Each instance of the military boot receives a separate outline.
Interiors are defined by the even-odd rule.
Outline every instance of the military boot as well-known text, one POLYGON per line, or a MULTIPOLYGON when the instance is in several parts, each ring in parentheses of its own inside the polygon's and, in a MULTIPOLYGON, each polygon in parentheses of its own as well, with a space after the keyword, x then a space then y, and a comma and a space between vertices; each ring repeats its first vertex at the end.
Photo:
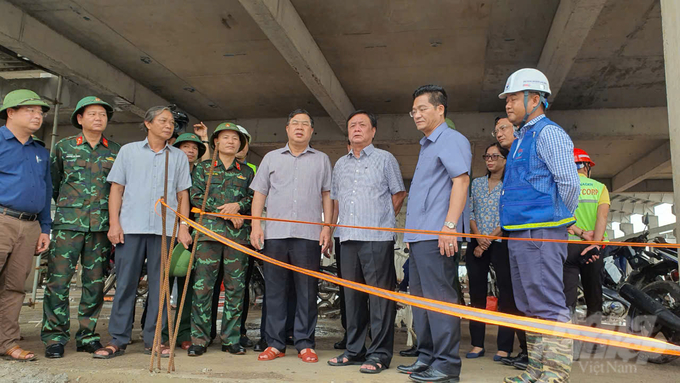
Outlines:
POLYGON ((543 336, 543 372, 541 376, 536 382, 539 383, 568 383, 572 367, 573 347, 573 340, 565 338, 550 336, 543 336))
POLYGON ((543 339, 543 335, 536 333, 532 333, 526 332, 527 349, 529 361, 526 370, 519 375, 514 377, 508 377, 504 379, 504 383, 534 383, 540 378, 543 371, 543 356, 544 352, 543 339))

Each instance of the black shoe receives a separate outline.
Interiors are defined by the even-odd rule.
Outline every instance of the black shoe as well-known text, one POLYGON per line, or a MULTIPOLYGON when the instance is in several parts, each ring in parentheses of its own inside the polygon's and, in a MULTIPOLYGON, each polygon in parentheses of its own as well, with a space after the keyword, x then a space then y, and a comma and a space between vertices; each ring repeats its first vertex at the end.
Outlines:
POLYGON ((521 370, 526 370, 528 365, 528 357, 525 359, 514 362, 513 366, 518 369, 521 370))
POLYGON ((268 345, 265 339, 263 338, 262 338, 253 346, 254 351, 259 352, 263 352, 268 346, 268 345))
POLYGON ((207 350, 207 348, 202 346, 197 345, 193 345, 187 350, 188 356, 200 356, 204 354, 207 350))
POLYGON ((100 341, 96 340, 86 344, 83 344, 79 346, 77 346, 77 352, 82 352, 93 353, 103 347, 100 341))
POLYGON ((222 351, 225 352, 229 351, 228 352, 235 355, 243 355, 246 353, 246 349, 240 344, 233 344, 231 345, 222 345, 222 351))
POLYGON ((409 376, 410 379, 417 382, 428 383, 452 383, 459 382, 459 376, 447 375, 435 369, 430 367, 426 371, 418 373, 414 373, 409 376))
POLYGON ((521 361, 525 358, 528 362, 528 355, 521 351, 514 357, 510 356, 502 358, 500 360, 504 365, 513 366, 516 361, 521 361))
POLYGON ((64 355, 64 345, 60 344, 53 344, 51 345, 46 347, 45 352, 45 357, 48 358, 62 358, 64 355))
POLYGON ((240 340, 239 342, 242 347, 247 348, 253 347, 254 344, 253 343, 247 336, 248 335, 241 335, 240 340))
POLYGON ((397 371, 402 373, 409 374, 418 373, 423 372, 429 369, 428 365, 417 360, 414 364, 410 365, 400 365, 397 367, 397 371))
POLYGON ((292 336, 288 336, 290 337, 287 337, 285 341, 286 345, 292 345, 290 346, 294 345, 294 338, 292 336))
POLYGON ((417 347, 415 345, 410 348, 406 350, 403 350, 399 351, 399 355, 405 357, 417 357, 418 355, 417 347))
POLYGON ((342 340, 339 341, 334 344, 334 349, 337 349, 342 350, 346 349, 347 339, 346 335, 345 335, 342 340))

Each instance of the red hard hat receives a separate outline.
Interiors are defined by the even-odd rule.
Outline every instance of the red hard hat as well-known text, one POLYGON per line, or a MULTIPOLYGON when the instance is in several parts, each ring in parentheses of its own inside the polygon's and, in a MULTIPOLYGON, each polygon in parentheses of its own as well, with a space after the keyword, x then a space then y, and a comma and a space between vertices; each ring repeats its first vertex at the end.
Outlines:
POLYGON ((583 150, 578 148, 574 148, 574 159, 575 163, 588 163, 590 167, 594 167, 596 165, 595 164, 591 159, 587 152, 583 150))

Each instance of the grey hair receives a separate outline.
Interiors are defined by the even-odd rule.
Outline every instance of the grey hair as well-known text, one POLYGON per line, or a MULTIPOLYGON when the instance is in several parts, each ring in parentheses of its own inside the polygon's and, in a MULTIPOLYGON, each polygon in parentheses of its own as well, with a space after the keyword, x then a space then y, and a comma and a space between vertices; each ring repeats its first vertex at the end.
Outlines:
POLYGON ((145 114, 144 120, 141 124, 141 128, 143 132, 148 132, 148 128, 146 126, 146 122, 150 123, 160 114, 164 111, 169 111, 172 115, 172 111, 169 107, 165 106, 155 106, 148 109, 145 114))

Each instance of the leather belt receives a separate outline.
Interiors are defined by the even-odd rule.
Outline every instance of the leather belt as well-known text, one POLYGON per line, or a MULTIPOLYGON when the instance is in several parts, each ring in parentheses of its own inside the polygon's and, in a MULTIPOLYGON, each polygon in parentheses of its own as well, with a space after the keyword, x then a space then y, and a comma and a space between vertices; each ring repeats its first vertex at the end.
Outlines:
POLYGON ((38 214, 32 214, 21 212, 2 206, 0 206, 0 215, 5 215, 22 220, 27 221, 33 221, 37 220, 38 216, 38 214))

